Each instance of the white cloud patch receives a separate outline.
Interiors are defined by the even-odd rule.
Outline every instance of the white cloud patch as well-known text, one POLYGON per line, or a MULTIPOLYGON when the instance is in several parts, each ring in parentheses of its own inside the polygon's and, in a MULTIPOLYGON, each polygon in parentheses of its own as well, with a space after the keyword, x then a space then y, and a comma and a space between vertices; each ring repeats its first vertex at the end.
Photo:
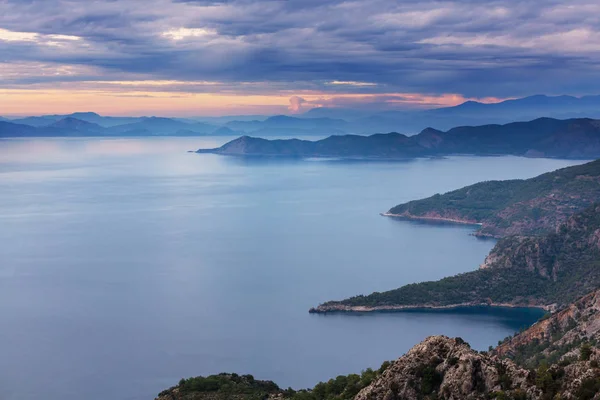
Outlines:
POLYGON ((201 28, 179 28, 166 31, 161 34, 164 37, 177 41, 189 38, 193 38, 213 36, 217 33, 213 30, 201 28))
POLYGON ((348 81, 343 81, 335 80, 327 83, 330 85, 341 85, 345 86, 364 87, 368 87, 377 86, 377 83, 368 82, 348 81))
POLYGON ((80 37, 71 35, 55 34, 41 34, 33 32, 26 32, 12 31, 0 28, 0 41, 9 42, 31 42, 43 45, 52 46, 61 46, 67 42, 72 42, 81 40, 80 37))
POLYGON ((498 46, 510 48, 522 48, 534 50, 539 52, 548 51, 559 51, 565 53, 574 53, 594 51, 600 51, 600 32, 596 32, 586 28, 579 28, 563 32, 559 32, 540 35, 525 39, 521 37, 513 35, 477 35, 473 36, 467 35, 458 36, 454 35, 439 36, 421 40, 419 43, 439 45, 450 45, 476 47, 485 46, 498 46))

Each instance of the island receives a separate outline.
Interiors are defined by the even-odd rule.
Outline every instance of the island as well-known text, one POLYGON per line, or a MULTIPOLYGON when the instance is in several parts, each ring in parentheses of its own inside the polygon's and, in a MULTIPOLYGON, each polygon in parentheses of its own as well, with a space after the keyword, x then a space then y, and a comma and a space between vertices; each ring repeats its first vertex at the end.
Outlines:
POLYGON ((540 118, 529 122, 517 122, 501 125, 463 126, 444 131, 428 128, 413 136, 396 133, 376 134, 370 136, 352 135, 334 135, 321 140, 313 141, 295 139, 273 140, 244 136, 229 142, 218 148, 197 150, 197 153, 209 153, 234 156, 291 157, 330 157, 372 159, 401 159, 462 154, 483 155, 513 155, 533 157, 555 157, 575 159, 594 159, 600 157, 600 120, 584 118, 562 120, 549 118, 540 118))

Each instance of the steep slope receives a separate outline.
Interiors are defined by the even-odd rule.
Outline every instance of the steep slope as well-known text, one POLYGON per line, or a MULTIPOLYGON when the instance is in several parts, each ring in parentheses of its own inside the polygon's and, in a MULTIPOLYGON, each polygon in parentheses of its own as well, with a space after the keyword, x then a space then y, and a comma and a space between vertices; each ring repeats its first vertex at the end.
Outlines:
MULTIPOLYGON (((538 366, 543 362, 551 364, 567 359, 571 360, 581 358, 581 345, 585 343, 597 344, 600 337, 600 290, 596 290, 584 296, 561 310, 538 322, 528 329, 513 336, 507 338, 493 350, 494 354, 512 359, 522 365, 533 368, 538 366)), ((600 357, 600 352, 595 350, 596 355, 600 357)))
POLYGON ((479 270, 462 274, 436 281, 407 285, 395 290, 374 293, 367 296, 356 296, 345 300, 328 302, 310 310, 317 313, 340 311, 357 312, 414 308, 442 308, 469 305, 533 306, 554 309, 570 302, 590 291, 600 287, 600 205, 595 205, 579 213, 573 215, 553 233, 543 236, 529 237, 517 236, 500 239, 479 270))
POLYGON ((581 400, 598 398, 600 390, 600 368, 598 368, 599 350, 587 343, 574 349, 570 358, 564 356, 559 363, 548 364, 542 363, 536 370, 526 369, 509 359, 499 355, 497 351, 482 354, 472 350, 460 338, 452 339, 441 336, 428 338, 396 361, 377 379, 359 393, 354 399, 359 400, 441 399, 503 399, 526 400, 577 399, 581 400))
POLYGON ((600 121, 588 119, 559 120, 543 118, 534 121, 514 123, 503 125, 489 125, 470 127, 460 127, 444 132, 429 128, 424 130, 418 135, 408 137, 397 133, 379 134, 368 136, 351 135, 333 136, 317 141, 302 141, 301 148, 295 140, 267 141, 250 137, 237 139, 219 148, 201 151, 227 155, 276 156, 317 157, 350 157, 395 158, 420 157, 456 154, 497 155, 501 154, 542 157, 583 158, 600 158, 600 121), (242 148, 234 144, 238 140, 243 140, 246 145, 242 148), (242 150, 234 153, 229 152, 232 145, 242 150))
POLYGON ((526 180, 492 181, 479 183, 441 195, 435 195, 425 199, 413 201, 393 207, 384 215, 410 219, 437 220, 481 224, 480 228, 476 234, 480 236, 502 237, 508 235, 527 235, 540 234, 554 230, 557 225, 563 222, 572 214, 583 209, 600 200, 600 159, 586 164, 561 169, 526 180))

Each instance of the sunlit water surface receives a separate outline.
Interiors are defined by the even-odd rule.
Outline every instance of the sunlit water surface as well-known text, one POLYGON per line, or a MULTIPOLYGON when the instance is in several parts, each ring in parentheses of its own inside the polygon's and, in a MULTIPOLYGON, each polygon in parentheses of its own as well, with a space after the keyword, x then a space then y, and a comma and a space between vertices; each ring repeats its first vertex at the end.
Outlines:
POLYGON ((182 377, 230 371, 273 380, 282 386, 307 387, 334 376, 379 366, 382 361, 395 358, 428 335, 461 336, 478 349, 484 349, 540 316, 529 310, 474 310, 356 315, 308 315, 308 308, 324 301, 389 289, 412 282, 435 279, 477 268, 494 243, 470 237, 471 226, 436 226, 391 220, 378 215, 395 204, 443 192, 482 180, 531 177, 576 162, 546 159, 457 157, 399 162, 345 162, 338 160, 252 160, 186 153, 191 149, 220 145, 229 138, 141 138, 137 139, 41 139, 0 141, 0 398, 25 400, 116 399, 152 399, 160 390, 175 384, 182 377))

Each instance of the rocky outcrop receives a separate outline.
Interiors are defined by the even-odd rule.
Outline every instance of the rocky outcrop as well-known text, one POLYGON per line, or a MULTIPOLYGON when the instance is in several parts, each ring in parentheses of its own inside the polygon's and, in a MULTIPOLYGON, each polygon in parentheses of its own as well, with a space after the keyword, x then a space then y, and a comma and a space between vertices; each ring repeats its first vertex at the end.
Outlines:
POLYGON ((590 354, 582 360, 578 350, 575 358, 548 365, 544 364, 534 369, 525 368, 496 352, 482 353, 473 350, 460 338, 453 339, 442 336, 434 336, 426 339, 397 360, 378 378, 358 393, 354 400, 455 399, 528 399, 532 400, 545 399, 596 399, 600 397, 600 369, 598 365, 598 349, 591 347, 590 354))
POLYGON ((511 361, 479 353, 471 349, 469 345, 459 338, 453 339, 442 336, 434 336, 426 339, 396 361, 383 373, 381 377, 362 390, 354 400, 390 400, 430 398, 447 399, 488 399, 495 393, 502 391, 510 395, 522 393, 531 398, 539 397, 541 393, 532 383, 530 372, 517 366, 511 361))

